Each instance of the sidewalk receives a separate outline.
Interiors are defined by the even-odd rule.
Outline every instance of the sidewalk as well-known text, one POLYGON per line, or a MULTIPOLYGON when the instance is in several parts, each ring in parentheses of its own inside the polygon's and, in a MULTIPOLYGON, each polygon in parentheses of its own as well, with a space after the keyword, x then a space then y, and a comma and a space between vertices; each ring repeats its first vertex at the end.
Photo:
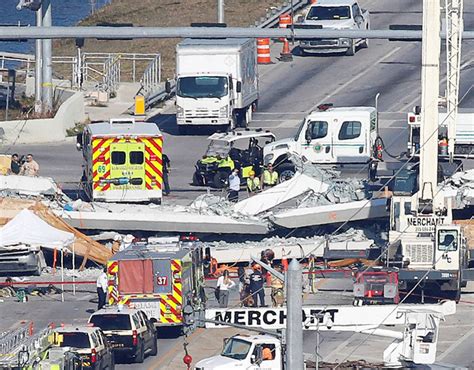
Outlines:
MULTIPOLYGON (((222 349, 224 339, 240 333, 250 333, 244 330, 235 328, 215 329, 207 329, 199 328, 187 338, 189 344, 188 347, 188 352, 193 358, 191 369, 199 361, 206 358, 211 357, 220 353, 222 349)), ((148 367, 148 370, 169 369, 186 369, 186 366, 183 362, 183 358, 185 354, 183 345, 184 341, 184 336, 176 345, 165 354, 162 355, 148 367)))
POLYGON ((129 108, 133 108, 135 95, 139 89, 140 85, 137 83, 133 83, 121 82, 116 97, 109 100, 106 104, 106 106, 97 106, 85 105, 85 113, 91 121, 108 120, 111 118, 126 117, 130 116, 128 112, 129 108))

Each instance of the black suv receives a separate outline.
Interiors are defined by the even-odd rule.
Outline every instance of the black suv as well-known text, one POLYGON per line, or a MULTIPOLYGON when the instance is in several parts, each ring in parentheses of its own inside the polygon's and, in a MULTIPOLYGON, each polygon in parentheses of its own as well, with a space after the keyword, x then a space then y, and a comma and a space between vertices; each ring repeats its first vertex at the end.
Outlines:
POLYGON ((146 352, 153 356, 157 354, 157 334, 155 326, 147 317, 143 311, 127 308, 121 308, 114 306, 101 309, 93 314, 89 319, 89 323, 101 328, 116 355, 122 355, 129 359, 133 360, 137 363, 143 363, 146 352))

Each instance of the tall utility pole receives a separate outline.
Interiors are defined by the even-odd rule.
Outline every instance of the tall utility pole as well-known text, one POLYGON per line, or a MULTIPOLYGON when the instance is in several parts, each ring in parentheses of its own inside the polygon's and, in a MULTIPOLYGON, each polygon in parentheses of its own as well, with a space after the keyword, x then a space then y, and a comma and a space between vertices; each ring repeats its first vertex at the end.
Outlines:
POLYGON ((460 69, 463 20, 463 0, 445 0, 446 32, 446 45, 447 67, 447 82, 446 93, 447 111, 448 145, 448 151, 451 162, 453 160, 456 132, 456 128, 458 108, 459 91, 460 69))
MULTIPOLYGON (((51 112, 53 108, 53 95, 52 72, 52 39, 43 39, 43 91, 42 91, 44 110, 46 112, 51 112)), ((52 25, 51 0, 43 0, 43 27, 51 27, 52 25)))
MULTIPOLYGON (((39 39, 35 41, 36 54, 35 57, 35 113, 42 113, 42 61, 43 57, 42 50, 42 46, 43 40, 39 39)), ((42 8, 40 7, 36 12, 36 26, 41 28, 42 24, 42 8)))
POLYGON ((286 344, 286 364, 288 369, 295 370, 303 370, 304 366, 303 349, 303 328, 302 305, 302 273, 301 268, 297 260, 293 259, 290 264, 286 275, 287 315, 286 344))
POLYGON ((225 9, 225 5, 224 0, 217 0, 217 13, 218 23, 225 23, 225 15, 224 17, 225 9))
POLYGON ((430 213, 443 206, 439 202, 439 196, 435 196, 437 192, 438 138, 439 112, 438 113, 439 91, 439 69, 441 40, 440 35, 440 0, 423 0, 423 20, 422 43, 422 97, 421 106, 422 110, 421 115, 422 119, 420 140, 421 144, 420 161, 420 184, 418 196, 418 209, 430 213), (429 207, 432 201, 433 208, 429 207))

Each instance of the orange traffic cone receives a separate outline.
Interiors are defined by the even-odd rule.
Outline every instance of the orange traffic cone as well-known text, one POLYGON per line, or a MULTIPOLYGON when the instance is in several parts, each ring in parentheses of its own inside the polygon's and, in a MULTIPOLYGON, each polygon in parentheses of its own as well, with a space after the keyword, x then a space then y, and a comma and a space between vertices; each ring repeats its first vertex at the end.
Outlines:
POLYGON ((283 42, 283 48, 280 54, 280 60, 285 62, 289 62, 293 60, 292 54, 289 47, 289 43, 287 39, 286 38, 283 42))

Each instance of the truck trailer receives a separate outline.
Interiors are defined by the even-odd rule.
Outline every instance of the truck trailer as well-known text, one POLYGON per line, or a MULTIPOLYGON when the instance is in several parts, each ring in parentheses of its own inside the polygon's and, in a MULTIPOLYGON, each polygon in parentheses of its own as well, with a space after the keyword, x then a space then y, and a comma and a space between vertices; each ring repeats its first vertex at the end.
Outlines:
POLYGON ((177 85, 176 90, 177 124, 180 133, 185 134, 190 127, 209 126, 223 126, 232 129, 238 126, 245 127, 252 119, 252 112, 256 109, 259 95, 258 90, 258 77, 256 43, 254 39, 215 39, 211 40, 195 39, 186 39, 177 45, 176 52, 176 61, 177 85))

